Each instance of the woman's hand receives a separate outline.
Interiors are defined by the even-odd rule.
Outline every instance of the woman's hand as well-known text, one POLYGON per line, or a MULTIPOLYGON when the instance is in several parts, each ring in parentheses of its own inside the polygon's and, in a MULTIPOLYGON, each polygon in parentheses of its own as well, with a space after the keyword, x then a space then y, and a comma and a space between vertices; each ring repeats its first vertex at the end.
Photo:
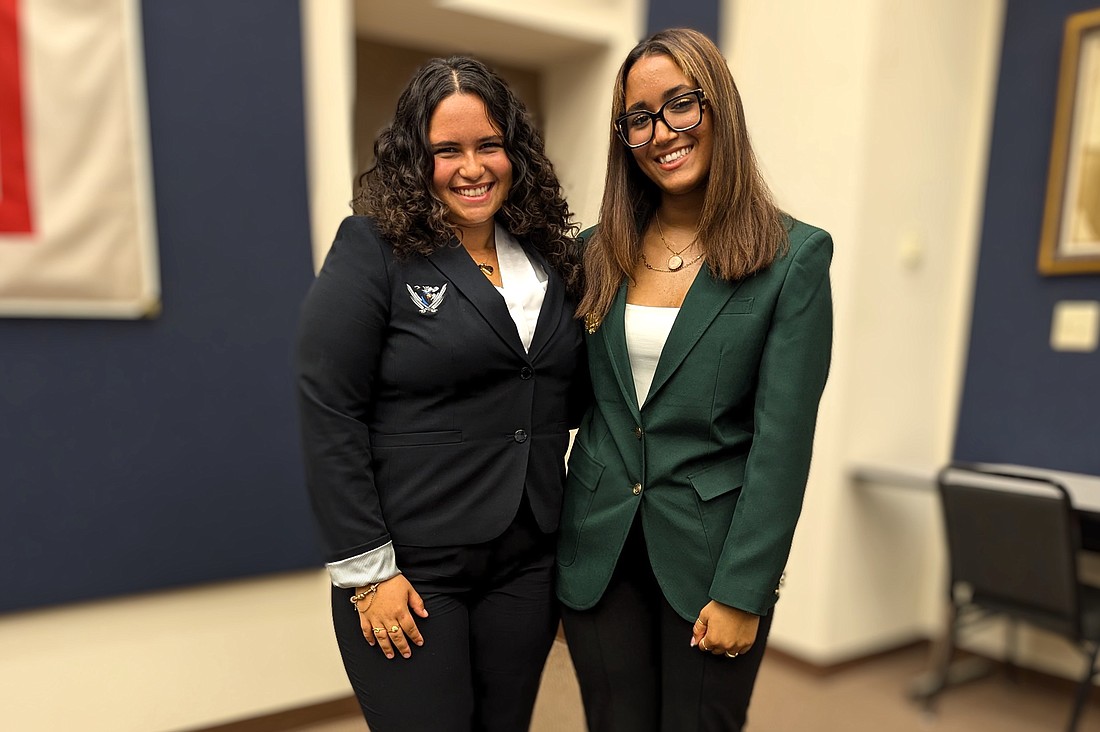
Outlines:
MULTIPOLYGON (((371 602, 360 601, 357 605, 363 608, 359 612, 362 631, 369 645, 373 646, 377 644, 386 657, 392 659, 395 651, 408 659, 411 655, 409 641, 420 647, 425 642, 417 627, 413 614, 426 619, 428 613, 420 596, 404 576, 399 574, 394 577, 378 584, 371 602)), ((356 594, 365 591, 367 587, 360 587, 355 590, 356 594)))
POLYGON ((747 652, 755 641, 759 624, 760 616, 712 600, 701 610, 693 628, 693 633, 690 644, 714 655, 724 654, 731 658, 747 652))

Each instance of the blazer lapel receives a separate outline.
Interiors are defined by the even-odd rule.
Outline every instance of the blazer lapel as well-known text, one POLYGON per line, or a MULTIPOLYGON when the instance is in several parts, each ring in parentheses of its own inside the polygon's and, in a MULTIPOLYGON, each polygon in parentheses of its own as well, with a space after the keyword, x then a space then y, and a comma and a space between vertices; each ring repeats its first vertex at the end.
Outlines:
MULTIPOLYGON (((541 350, 549 341, 563 319, 561 315, 565 293, 564 283, 560 277, 549 265, 543 256, 537 250, 525 243, 521 243, 526 254, 533 265, 541 266, 548 277, 546 293, 541 308, 529 351, 530 360, 535 360, 541 350)), ((568 317, 572 319, 572 313, 568 313, 568 317)))
POLYGON ((627 285, 625 279, 597 332, 597 336, 605 345, 614 375, 625 400, 636 420, 640 418, 640 411, 637 398, 637 394, 630 365, 625 333, 625 308, 627 285))
POLYGON ((679 366, 727 302, 740 287, 741 281, 733 283, 718 279, 706 266, 698 274, 690 287, 659 358, 647 400, 650 402, 679 366))
POLYGON ((524 349, 514 322, 511 317, 503 298, 490 281, 482 274, 473 261, 456 240, 452 244, 434 252, 428 259, 468 300, 503 341, 511 348, 526 359, 527 355, 524 349))

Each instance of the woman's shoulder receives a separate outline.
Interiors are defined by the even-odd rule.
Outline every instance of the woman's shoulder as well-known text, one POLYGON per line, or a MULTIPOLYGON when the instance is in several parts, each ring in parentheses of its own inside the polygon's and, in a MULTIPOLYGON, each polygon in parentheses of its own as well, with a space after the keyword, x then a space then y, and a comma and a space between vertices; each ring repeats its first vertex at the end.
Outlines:
POLYGON ((326 255, 322 271, 337 268, 376 275, 386 271, 395 258, 393 246, 382 233, 374 220, 367 216, 351 215, 343 219, 339 226, 331 246, 326 255))
POLYGON ((371 216, 354 214, 345 217, 340 224, 336 236, 337 240, 344 238, 373 240, 392 249, 392 245, 382 232, 377 222, 371 216))
POLYGON ((348 250, 355 255, 372 258, 380 256, 388 261, 394 258, 395 247, 376 221, 372 217, 364 215, 349 215, 343 219, 337 231, 333 244, 333 249, 341 249, 348 250))
POLYGON ((831 256, 833 245, 832 238, 828 231, 795 218, 788 214, 784 214, 784 223, 787 230, 789 246, 784 258, 792 260, 809 255, 812 252, 819 252, 827 257, 831 256))
POLYGON ((805 242, 812 239, 827 239, 831 241, 831 236, 826 230, 795 218, 788 214, 784 214, 783 218, 788 234, 788 238, 792 248, 799 247, 805 242))

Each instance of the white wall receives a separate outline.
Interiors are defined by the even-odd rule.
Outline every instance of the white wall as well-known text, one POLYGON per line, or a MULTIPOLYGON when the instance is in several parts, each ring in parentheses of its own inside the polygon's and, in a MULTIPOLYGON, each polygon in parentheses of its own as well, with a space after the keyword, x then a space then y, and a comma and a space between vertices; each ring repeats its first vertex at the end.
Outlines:
POLYGON ((836 325, 833 368, 822 407, 815 456, 807 498, 772 636, 775 646, 825 665, 930 633, 939 619, 941 543, 934 493, 888 486, 854 485, 852 466, 870 463, 935 466, 949 459, 962 375, 999 48, 1002 7, 1000 0, 906 2, 902 0, 840 0, 826 5, 807 0, 736 0, 725 5, 726 51, 743 96, 756 149, 782 205, 795 215, 832 231, 836 245, 833 273, 836 325))

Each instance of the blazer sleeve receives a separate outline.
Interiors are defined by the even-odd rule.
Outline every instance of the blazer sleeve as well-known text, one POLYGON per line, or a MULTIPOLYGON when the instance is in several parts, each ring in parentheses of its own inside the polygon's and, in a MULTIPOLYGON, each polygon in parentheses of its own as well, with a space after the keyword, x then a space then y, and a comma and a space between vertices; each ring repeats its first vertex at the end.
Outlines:
POLYGON ((319 526, 327 565, 334 585, 354 588, 397 575, 390 537, 379 504, 372 467, 370 434, 368 427, 374 385, 387 324, 390 299, 386 259, 380 242, 365 218, 349 217, 342 223, 325 262, 306 296, 299 322, 296 359, 298 395, 306 479, 315 518, 319 526))
POLYGON ((829 369, 832 337, 832 305, 829 272, 832 250, 832 238, 825 232, 814 228, 802 241, 791 241, 791 263, 779 293, 761 359, 754 405, 754 437, 748 456, 743 486, 710 590, 711 599, 761 615, 767 613, 778 598, 778 584, 790 551, 794 531, 801 509, 809 468, 818 407, 829 369))

